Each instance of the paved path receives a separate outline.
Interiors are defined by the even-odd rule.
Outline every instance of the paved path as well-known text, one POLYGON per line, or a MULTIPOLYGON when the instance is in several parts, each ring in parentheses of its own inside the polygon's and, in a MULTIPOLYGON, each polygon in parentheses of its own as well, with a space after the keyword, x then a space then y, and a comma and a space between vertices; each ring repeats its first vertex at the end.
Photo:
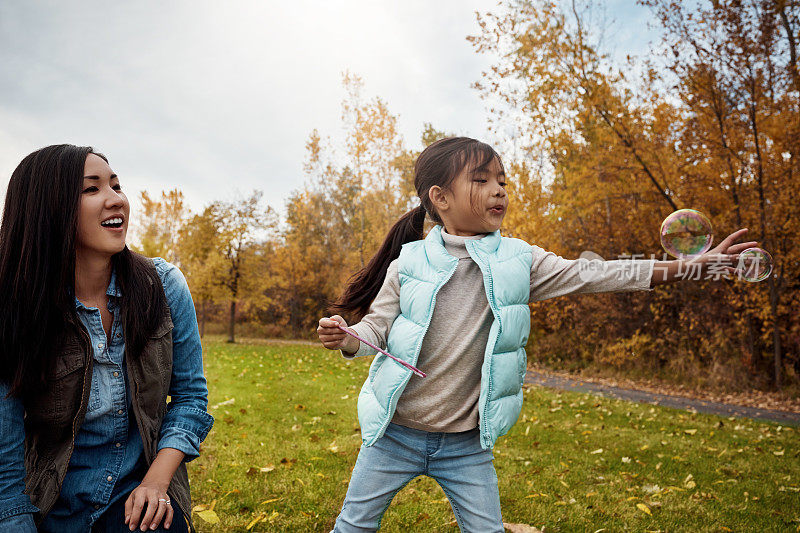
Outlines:
POLYGON ((727 417, 734 416, 774 422, 786 425, 800 426, 800 413, 763 409, 708 401, 630 389, 626 389, 595 383, 581 381, 529 370, 525 382, 545 387, 571 391, 584 392, 641 403, 648 403, 673 408, 693 411, 727 417))

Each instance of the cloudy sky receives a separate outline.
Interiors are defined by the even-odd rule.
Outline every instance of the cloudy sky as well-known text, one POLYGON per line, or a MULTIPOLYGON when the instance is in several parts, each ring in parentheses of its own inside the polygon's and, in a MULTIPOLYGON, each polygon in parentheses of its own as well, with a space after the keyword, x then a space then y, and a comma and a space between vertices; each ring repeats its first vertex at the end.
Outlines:
MULTIPOLYGON (((0 4, 0 199, 14 168, 25 155, 42 146, 62 142, 92 145, 107 155, 132 200, 143 189, 153 192, 178 187, 183 191, 194 210, 215 199, 230 199, 256 188, 264 191, 267 202, 281 212, 289 193, 303 184, 304 145, 312 128, 335 137, 340 131, 341 73, 346 69, 364 78, 366 96, 380 96, 399 117, 400 130, 408 145, 416 148, 423 122, 431 122, 439 129, 492 140, 487 133, 484 103, 470 86, 491 63, 491 58, 477 55, 465 38, 478 32, 475 11, 496 10, 496 2, 475 0, 335 1, 141 1, 132 2, 3 0, 0 4)), ((651 15, 632 0, 603 1, 612 23, 615 52, 641 52, 652 37, 645 27, 651 15)))

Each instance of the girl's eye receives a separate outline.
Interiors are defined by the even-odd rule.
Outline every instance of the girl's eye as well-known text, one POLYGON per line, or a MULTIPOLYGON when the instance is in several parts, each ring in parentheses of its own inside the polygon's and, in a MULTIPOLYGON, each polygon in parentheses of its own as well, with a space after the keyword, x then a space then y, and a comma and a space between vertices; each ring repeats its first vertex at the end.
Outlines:
POLYGON ((82 191, 85 193, 90 192, 95 192, 99 190, 96 186, 91 186, 86 188, 82 191))
POLYGON ((500 184, 502 187, 506 187, 507 185, 507 183, 505 182, 500 182, 500 184))
POLYGON ((115 184, 117 185, 112 186, 112 189, 116 191, 121 191, 121 187, 120 184, 115 184))
POLYGON ((474 181, 480 183, 485 183, 489 180, 477 178, 472 181, 474 181))

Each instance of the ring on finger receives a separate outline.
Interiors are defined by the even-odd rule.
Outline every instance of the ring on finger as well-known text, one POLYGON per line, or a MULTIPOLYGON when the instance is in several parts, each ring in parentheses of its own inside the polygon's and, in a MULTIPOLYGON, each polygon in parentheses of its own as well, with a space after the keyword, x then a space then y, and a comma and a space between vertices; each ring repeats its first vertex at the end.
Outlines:
POLYGON ((158 502, 163 502, 167 505, 171 505, 171 500, 162 498, 158 499, 158 502))

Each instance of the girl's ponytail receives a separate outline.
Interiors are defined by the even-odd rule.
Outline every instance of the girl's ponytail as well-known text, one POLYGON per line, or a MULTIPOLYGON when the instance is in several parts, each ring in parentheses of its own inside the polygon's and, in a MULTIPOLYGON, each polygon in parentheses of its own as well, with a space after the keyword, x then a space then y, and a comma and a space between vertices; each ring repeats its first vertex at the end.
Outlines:
POLYGON ((391 228, 377 253, 372 257, 367 265, 351 277, 342 295, 332 306, 333 310, 349 315, 349 322, 354 322, 359 320, 367 313, 372 302, 377 295, 384 281, 389 264, 399 256, 402 245, 406 243, 424 238, 424 224, 426 211, 422 206, 418 206, 402 216, 391 228))
POLYGON ((430 189, 435 186, 447 190, 459 174, 468 169, 474 171, 483 169, 493 160, 500 162, 500 158, 493 148, 487 144, 467 137, 452 137, 438 140, 425 148, 415 162, 414 186, 421 205, 407 213, 394 224, 377 253, 373 256, 367 265, 351 277, 342 295, 332 306, 332 310, 346 314, 349 321, 358 321, 366 315, 372 302, 377 295, 384 281, 389 264, 399 256, 401 247, 404 243, 424 239, 424 221, 427 214, 433 222, 440 224, 444 223, 436 212, 429 195, 430 189))

